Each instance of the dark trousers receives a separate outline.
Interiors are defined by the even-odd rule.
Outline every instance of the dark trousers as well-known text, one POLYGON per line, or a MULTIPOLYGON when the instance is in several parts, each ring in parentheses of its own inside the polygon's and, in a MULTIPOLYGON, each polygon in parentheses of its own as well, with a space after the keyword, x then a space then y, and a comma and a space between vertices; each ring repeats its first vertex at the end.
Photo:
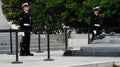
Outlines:
POLYGON ((93 27, 92 30, 92 40, 94 40, 96 36, 101 34, 102 32, 102 31, 101 27, 93 27), (94 31, 95 29, 96 33, 95 35, 94 31))
POLYGON ((24 49, 25 47, 25 53, 29 54, 30 52, 30 32, 25 32, 25 34, 24 38, 23 43, 25 45, 24 49))
MULTIPOLYGON (((24 36, 22 36, 22 39, 20 44, 21 50, 20 49, 20 54, 30 54, 30 32, 24 32, 24 36)), ((24 28, 28 30, 30 28, 24 28)))

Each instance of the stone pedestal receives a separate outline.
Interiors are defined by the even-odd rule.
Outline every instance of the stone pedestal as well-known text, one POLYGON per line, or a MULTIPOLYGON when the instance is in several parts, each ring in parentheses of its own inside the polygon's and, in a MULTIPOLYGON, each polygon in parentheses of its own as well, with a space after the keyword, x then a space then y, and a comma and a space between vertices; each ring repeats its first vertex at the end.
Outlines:
POLYGON ((2 11, 2 3, 0 1, 0 29, 10 29, 10 25, 7 20, 5 16, 2 11))
POLYGON ((70 50, 65 52, 64 55, 65 56, 103 56, 116 57, 120 57, 120 45, 116 44, 108 44, 100 45, 102 44, 97 44, 95 45, 90 45, 82 47, 81 48, 80 50, 70 50))
POLYGON ((98 40, 91 42, 93 43, 86 46, 81 47, 80 50, 69 50, 64 53, 64 56, 105 56, 116 57, 120 57, 120 37, 118 36, 108 36, 102 40, 98 40))

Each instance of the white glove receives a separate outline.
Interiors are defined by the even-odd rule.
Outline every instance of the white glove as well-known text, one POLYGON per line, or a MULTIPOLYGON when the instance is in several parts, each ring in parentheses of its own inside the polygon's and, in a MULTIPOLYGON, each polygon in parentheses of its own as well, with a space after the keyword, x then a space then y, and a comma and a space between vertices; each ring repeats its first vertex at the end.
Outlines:
POLYGON ((25 36, 24 32, 21 32, 21 36, 25 36))
POLYGON ((96 30, 93 30, 93 33, 96 34, 97 33, 96 30))

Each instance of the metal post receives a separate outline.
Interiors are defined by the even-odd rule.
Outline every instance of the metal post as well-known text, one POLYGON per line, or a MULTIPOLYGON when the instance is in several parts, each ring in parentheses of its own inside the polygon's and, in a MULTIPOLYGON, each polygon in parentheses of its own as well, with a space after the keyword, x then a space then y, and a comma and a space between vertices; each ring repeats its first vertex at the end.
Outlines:
POLYGON ((18 50, 18 32, 14 32, 16 33, 16 61, 12 62, 12 64, 19 64, 24 63, 19 61, 18 50))
POLYGON ((68 37, 67 32, 67 28, 65 28, 65 50, 68 50, 68 37))
POLYGON ((13 49, 12 38, 12 33, 10 28, 10 53, 8 53, 8 55, 12 55, 13 53, 13 49))
POLYGON ((50 39, 49 32, 47 32, 47 46, 48 58, 43 60, 46 61, 54 61, 54 59, 51 59, 50 56, 50 39))
POLYGON ((40 32, 38 32, 38 47, 39 51, 38 49, 37 53, 43 53, 42 49, 41 51, 41 46, 40 42, 41 42, 40 36, 40 32))
POLYGON ((90 29, 88 27, 88 44, 92 43, 91 42, 90 37, 90 29))

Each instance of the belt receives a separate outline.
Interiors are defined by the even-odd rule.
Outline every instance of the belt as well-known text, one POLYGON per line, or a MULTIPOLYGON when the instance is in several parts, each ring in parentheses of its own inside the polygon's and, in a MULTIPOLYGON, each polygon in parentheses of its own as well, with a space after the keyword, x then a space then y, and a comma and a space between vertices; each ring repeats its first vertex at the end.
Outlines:
POLYGON ((24 26, 30 26, 30 24, 24 24, 24 26))
POLYGON ((94 26, 99 27, 100 27, 100 24, 94 24, 94 26))

